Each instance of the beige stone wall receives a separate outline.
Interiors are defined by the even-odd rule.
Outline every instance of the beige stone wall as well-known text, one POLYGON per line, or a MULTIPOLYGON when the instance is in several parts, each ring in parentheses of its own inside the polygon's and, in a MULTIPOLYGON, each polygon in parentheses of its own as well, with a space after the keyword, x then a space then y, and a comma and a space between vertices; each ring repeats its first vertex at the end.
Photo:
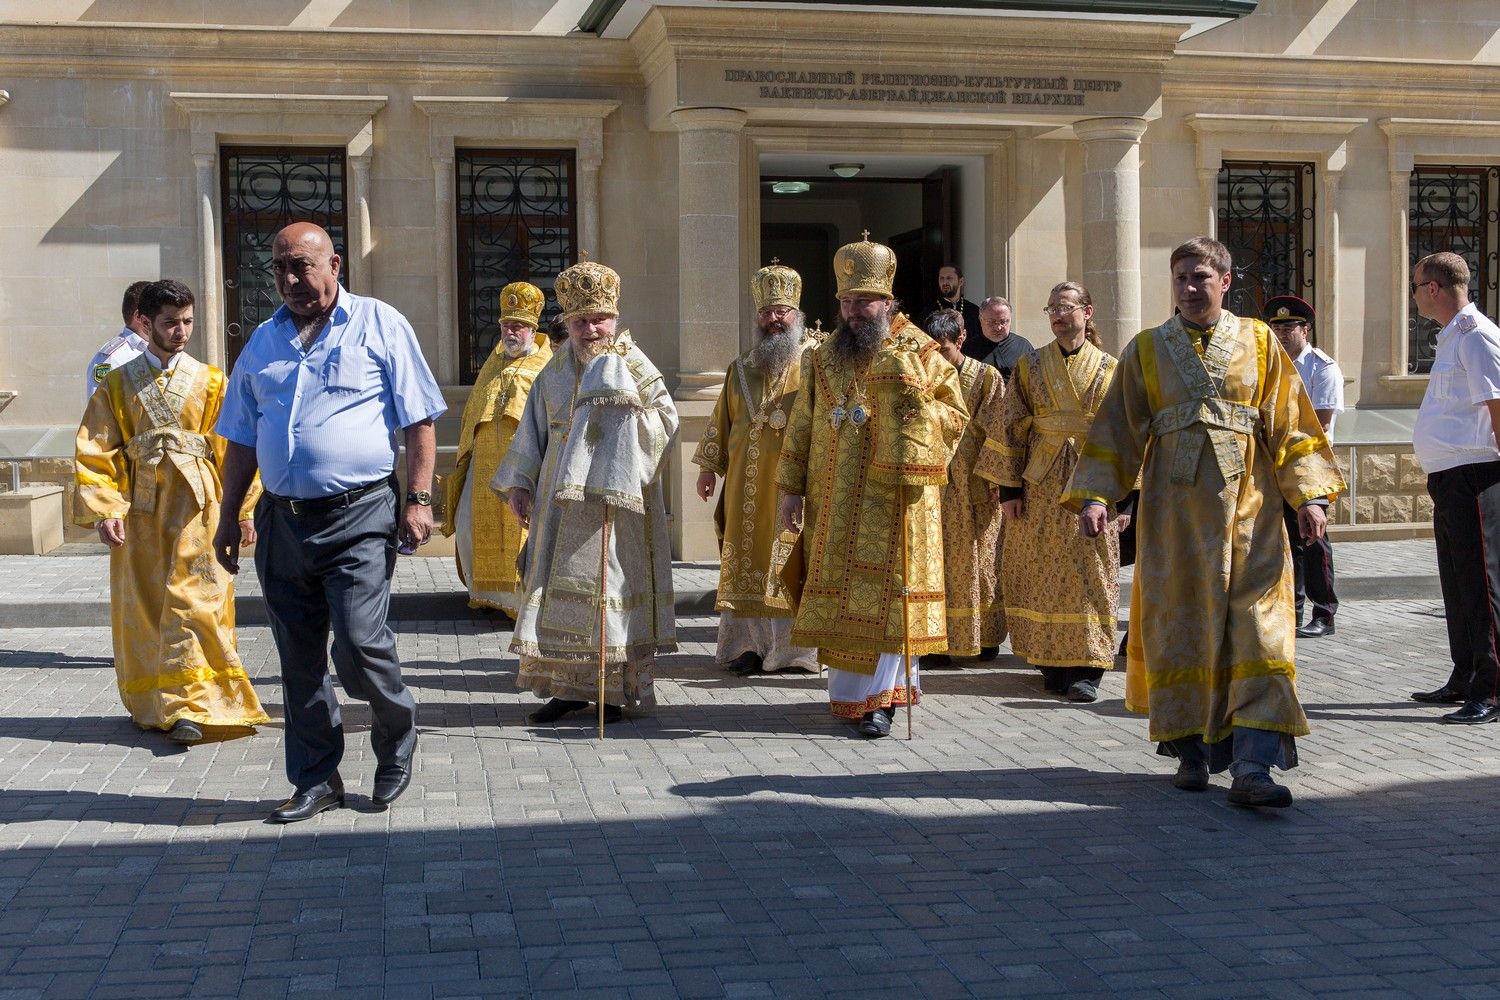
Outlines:
POLYGON ((0 20, 47 22, 113 22, 188 25, 230 25, 252 27, 291 27, 307 29, 403 29, 493 31, 530 31, 540 27, 559 34, 573 27, 565 19, 544 24, 543 19, 556 4, 553 0, 344 0, 334 3, 310 3, 304 0, 57 0, 0 0, 0 20))
POLYGON ((1334 524, 1366 528, 1400 525, 1419 525, 1430 531, 1432 516, 1432 502, 1426 491, 1426 475, 1419 466, 1409 443, 1336 445, 1334 449, 1351 491, 1340 498, 1332 511, 1334 524))

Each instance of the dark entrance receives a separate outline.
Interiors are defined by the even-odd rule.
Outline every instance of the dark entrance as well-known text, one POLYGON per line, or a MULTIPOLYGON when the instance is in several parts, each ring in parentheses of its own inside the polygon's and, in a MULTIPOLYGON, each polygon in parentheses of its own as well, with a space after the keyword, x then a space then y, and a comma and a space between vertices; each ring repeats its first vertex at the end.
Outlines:
POLYGON ((919 324, 937 299, 937 273, 943 264, 955 258, 960 236, 959 229, 957 167, 943 167, 921 178, 761 177, 761 260, 755 263, 760 267, 775 258, 798 271, 804 280, 802 304, 809 326, 820 320, 826 330, 839 318, 832 257, 840 245, 860 240, 866 228, 871 239, 891 247, 898 260, 894 291, 907 315, 919 324), (776 187, 785 189, 806 183, 807 190, 778 194, 776 187))

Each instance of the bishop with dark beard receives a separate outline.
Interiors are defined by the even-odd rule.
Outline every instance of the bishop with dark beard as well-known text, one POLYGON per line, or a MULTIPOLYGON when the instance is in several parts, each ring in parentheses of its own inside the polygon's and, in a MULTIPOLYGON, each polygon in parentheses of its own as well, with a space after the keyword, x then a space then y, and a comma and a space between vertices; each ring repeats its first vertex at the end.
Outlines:
POLYGON ((888 735, 895 708, 919 699, 919 674, 914 662, 908 681, 902 653, 915 657, 947 648, 940 490, 968 416, 955 369, 940 355, 937 344, 897 310, 891 291, 897 262, 891 249, 867 240, 840 248, 834 259, 841 319, 827 341, 802 356, 799 393, 791 413, 777 472, 782 527, 802 531, 803 569, 791 641, 818 649, 818 659, 829 667, 829 695, 834 715, 859 723, 860 733, 871 738, 888 735))
POLYGON ((791 644, 791 603, 772 567, 772 554, 777 540, 775 472, 789 415, 800 384, 800 359, 811 340, 800 308, 801 278, 795 271, 775 261, 752 276, 756 345, 729 364, 725 383, 693 460, 701 469, 696 491, 705 502, 712 499, 719 477, 724 479, 714 517, 722 556, 716 608, 720 615, 716 660, 732 673, 743 676, 792 668, 817 669, 815 650, 791 644))

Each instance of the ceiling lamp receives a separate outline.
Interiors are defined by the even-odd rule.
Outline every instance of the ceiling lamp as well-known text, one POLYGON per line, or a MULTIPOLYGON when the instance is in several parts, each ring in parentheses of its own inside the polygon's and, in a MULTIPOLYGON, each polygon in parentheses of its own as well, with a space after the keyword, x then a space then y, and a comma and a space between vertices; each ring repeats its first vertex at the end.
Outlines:
POLYGON ((791 180, 775 181, 771 185, 771 190, 777 194, 798 194, 807 193, 810 189, 810 185, 807 181, 791 180))
POLYGON ((839 177, 845 179, 850 179, 858 175, 864 168, 864 164, 860 163, 836 163, 830 165, 829 169, 839 177))

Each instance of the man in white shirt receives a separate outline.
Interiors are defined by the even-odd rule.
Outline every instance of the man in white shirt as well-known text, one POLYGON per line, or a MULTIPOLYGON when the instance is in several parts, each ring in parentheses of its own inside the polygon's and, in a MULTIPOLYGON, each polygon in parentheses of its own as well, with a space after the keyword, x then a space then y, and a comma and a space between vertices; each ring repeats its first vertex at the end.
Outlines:
POLYGON ((1497 628, 1495 609, 1500 606, 1500 384, 1500 328, 1469 301, 1470 268, 1456 253, 1440 252, 1416 262, 1411 289, 1419 314, 1441 325, 1429 381, 1414 427, 1413 441, 1416 458, 1428 476, 1427 489, 1433 501, 1434 533, 1453 667, 1449 680, 1435 691, 1413 693, 1418 702, 1462 706, 1442 718, 1445 723, 1482 724, 1500 720, 1500 664, 1497 660, 1497 628))
MULTIPOLYGON (((1337 362, 1309 341, 1315 312, 1309 303, 1295 295, 1282 295, 1266 300, 1264 318, 1292 361, 1306 388, 1318 420, 1326 436, 1331 439, 1336 415, 1343 411, 1343 378, 1337 362)), ((1334 586, 1334 574, 1330 539, 1326 533, 1311 541, 1304 540, 1298 527, 1296 510, 1284 504, 1284 515, 1294 572, 1297 632, 1298 638, 1315 638, 1335 634, 1334 617, 1338 607, 1334 586), (1306 626, 1301 625, 1304 603, 1310 598, 1313 605, 1311 620, 1306 626)))
POLYGON ((151 282, 137 281, 128 286, 124 294, 121 308, 124 328, 102 346, 92 357, 85 371, 85 405, 91 399, 93 394, 111 370, 120 367, 148 350, 146 338, 150 330, 150 321, 140 315, 137 310, 140 294, 151 282))

